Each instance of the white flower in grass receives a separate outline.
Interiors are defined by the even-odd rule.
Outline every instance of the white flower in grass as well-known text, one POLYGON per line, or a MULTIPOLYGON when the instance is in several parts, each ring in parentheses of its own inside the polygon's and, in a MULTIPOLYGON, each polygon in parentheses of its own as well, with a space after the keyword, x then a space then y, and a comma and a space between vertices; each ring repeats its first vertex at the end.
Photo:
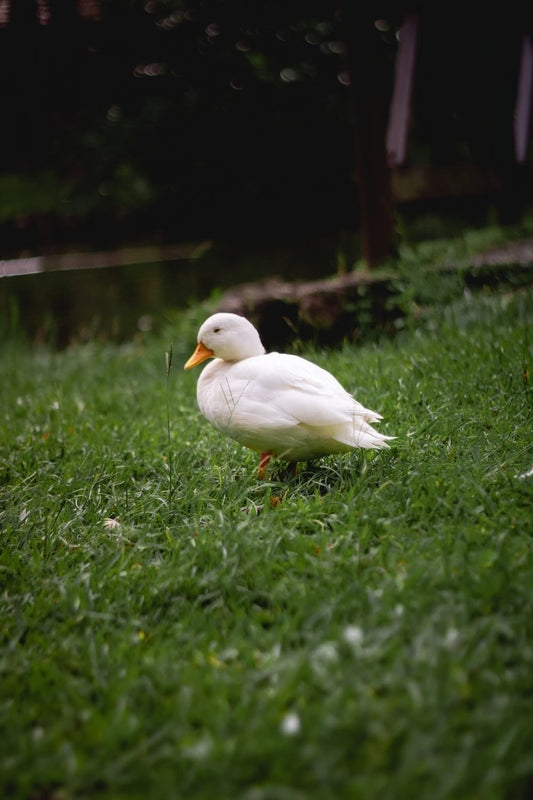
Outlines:
POLYGON ((201 761, 205 759, 210 755, 213 745, 213 741, 210 735, 206 734, 190 744, 185 746, 182 751, 184 756, 194 761, 201 761))
POLYGON ((364 636, 363 630, 359 626, 353 625, 347 625, 343 631, 343 638, 346 643, 354 647, 362 644, 364 636))
POLYGON ((453 628, 449 628, 445 635, 444 644, 447 649, 452 649, 455 645, 459 637, 459 631, 455 628, 451 627, 453 628))
POLYGON ((38 742, 42 740, 44 736, 45 732, 43 728, 39 726, 36 726, 32 728, 32 737, 35 742, 38 742))
POLYGON ((335 642, 331 641, 326 641, 319 645, 314 651, 313 656, 315 659, 322 663, 329 663, 337 661, 338 657, 337 646, 335 642))
POLYGON ((283 735, 288 736, 293 736, 299 733, 301 729, 301 721, 299 715, 295 712, 288 712, 283 717, 280 724, 280 730, 283 735))
POLYGON ((104 522, 104 528, 107 530, 115 530, 119 531, 121 527, 119 520, 118 520, 114 518, 107 518, 104 522))
POLYGON ((336 642, 330 641, 326 641, 319 645, 311 654, 310 661, 311 667, 315 675, 321 679, 328 679, 333 665, 338 662, 339 656, 336 642))

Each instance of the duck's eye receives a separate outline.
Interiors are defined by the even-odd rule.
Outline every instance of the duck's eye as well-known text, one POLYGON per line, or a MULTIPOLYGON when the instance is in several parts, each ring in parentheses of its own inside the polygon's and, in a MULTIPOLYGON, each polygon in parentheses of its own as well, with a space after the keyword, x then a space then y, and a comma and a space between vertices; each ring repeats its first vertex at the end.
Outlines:
POLYGON ((216 333, 220 332, 221 328, 219 327, 215 328, 214 328, 213 332, 216 333))

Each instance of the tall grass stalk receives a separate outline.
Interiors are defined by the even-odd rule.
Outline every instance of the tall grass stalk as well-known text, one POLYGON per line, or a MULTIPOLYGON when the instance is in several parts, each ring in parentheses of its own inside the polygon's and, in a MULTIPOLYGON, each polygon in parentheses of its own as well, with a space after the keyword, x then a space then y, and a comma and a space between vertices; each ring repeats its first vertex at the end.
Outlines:
POLYGON ((166 368, 166 411, 167 433, 167 458, 168 480, 168 515, 169 525, 171 524, 173 512, 172 513, 174 486, 173 463, 173 454, 171 438, 171 385, 170 378, 172 365, 173 351, 172 342, 165 354, 166 368))

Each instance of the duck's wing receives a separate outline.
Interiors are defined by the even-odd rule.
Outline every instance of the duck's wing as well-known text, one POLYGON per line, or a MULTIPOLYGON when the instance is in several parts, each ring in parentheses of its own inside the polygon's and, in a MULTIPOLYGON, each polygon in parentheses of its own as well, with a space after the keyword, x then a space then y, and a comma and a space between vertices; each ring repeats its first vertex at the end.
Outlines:
MULTIPOLYGON (((270 409, 269 417, 277 418, 278 424, 282 422, 288 425, 302 424, 314 427, 319 427, 350 423, 356 418, 369 422, 375 422, 381 419, 380 415, 366 408, 352 397, 330 373, 309 361, 300 357, 286 354, 271 353, 267 355, 241 362, 243 374, 239 379, 239 385, 243 391, 240 398, 243 412, 250 402, 254 407, 258 402, 270 409), (249 384, 245 385, 246 377, 244 371, 250 361, 258 362, 256 370, 247 371, 249 384)), ((256 367, 254 363, 247 367, 256 367)))

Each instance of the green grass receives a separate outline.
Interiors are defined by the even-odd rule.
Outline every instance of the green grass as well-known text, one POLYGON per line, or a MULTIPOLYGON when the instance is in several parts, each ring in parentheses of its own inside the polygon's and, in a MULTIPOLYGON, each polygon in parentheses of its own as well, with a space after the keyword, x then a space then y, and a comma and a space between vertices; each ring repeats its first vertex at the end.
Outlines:
POLYGON ((173 330, 123 346, 89 344, 58 353, 5 342, 0 370, 2 417, 0 453, 1 506, 0 609, 0 796, 38 800, 93 798, 295 800, 310 798, 524 800, 533 792, 533 628, 532 477, 521 477, 533 467, 531 297, 527 294, 471 296, 426 313, 393 341, 305 354, 332 371, 365 404, 385 415, 380 430, 399 437, 390 451, 324 459, 290 478, 280 469, 265 484, 254 478, 258 458, 204 425, 195 404, 196 374, 181 371, 194 343, 197 319, 180 318, 173 330), (167 386, 165 355, 172 342, 173 358, 167 386), (268 498, 285 492, 282 504, 272 508, 268 498))

